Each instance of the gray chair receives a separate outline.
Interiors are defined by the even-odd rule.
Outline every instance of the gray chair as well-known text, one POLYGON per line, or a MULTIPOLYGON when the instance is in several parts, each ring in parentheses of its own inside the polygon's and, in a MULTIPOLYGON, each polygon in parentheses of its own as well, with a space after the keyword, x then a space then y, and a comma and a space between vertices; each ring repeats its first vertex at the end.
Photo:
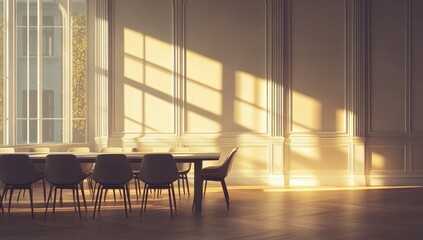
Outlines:
MULTIPOLYGON (((88 175, 87 179, 88 187, 90 191, 90 192, 93 196, 93 185, 91 176, 93 172, 94 167, 94 163, 79 163, 81 167, 83 172, 88 175)), ((88 147, 71 147, 73 148, 69 148, 68 151, 70 153, 90 153, 90 148, 88 147)))
MULTIPOLYGON (((105 148, 101 148, 99 152, 102 153, 123 153, 123 148, 121 147, 103 147, 105 148)), ((93 199, 94 201, 95 190, 97 186, 97 185, 95 182, 93 189, 93 199)), ((115 189, 113 189, 113 194, 115 202, 116 200, 116 196, 115 189)), ((120 190, 119 189, 120 193, 120 194, 122 198, 122 194, 120 190)), ((106 190, 105 197, 106 199, 107 192, 106 190)))
MULTIPOLYGON (((179 174, 178 183, 177 181, 178 187, 178 191, 180 199, 181 197, 180 184, 180 180, 182 180, 182 185, 184 195, 185 193, 185 185, 186 185, 188 196, 190 196, 190 192, 188 178, 188 173, 190 172, 191 168, 191 163, 176 163, 178 170, 179 174)), ((173 153, 182 152, 190 152, 189 148, 187 147, 173 147, 169 149, 169 152, 173 153)))
MULTIPOLYGON (((2 154, 0 157, 0 181, 4 183, 5 187, 1 196, 0 203, 3 206, 3 198, 6 194, 8 190, 10 191, 9 196, 8 213, 10 210, 12 200, 12 196, 15 189, 25 190, 27 189, 29 190, 31 210, 32 217, 34 217, 33 206, 33 193, 32 184, 44 178, 37 172, 31 160, 27 154, 2 154)), ((4 212, 3 207, 2 208, 2 212, 4 212)))
POLYGON ((204 194, 205 196, 207 185, 207 181, 217 181, 221 182, 221 185, 225 196, 227 208, 229 211, 229 195, 226 184, 225 179, 230 171, 235 153, 237 152, 238 148, 236 147, 235 149, 234 147, 225 160, 222 165, 218 166, 212 166, 203 168, 201 173, 203 182, 204 181, 206 181, 204 187, 204 194))
MULTIPOLYGON (((28 152, 35 153, 41 153, 39 154, 46 153, 50 153, 50 148, 48 147, 33 147, 28 150, 28 152)), ((36 169, 39 174, 44 175, 45 163, 35 163, 34 165, 36 169)), ((42 181, 43 185, 43 193, 44 201, 46 201, 46 190, 45 181, 43 177, 42 181)))
POLYGON ((98 204, 98 212, 100 212, 102 197, 104 190, 112 189, 116 189, 123 190, 124 205, 125 209, 125 213, 126 217, 128 216, 127 209, 127 205, 126 201, 128 201, 129 208, 131 212, 131 204, 130 200, 129 187, 128 185, 129 181, 133 179, 133 173, 126 155, 117 153, 115 154, 100 154, 97 156, 96 163, 92 177, 98 186, 96 190, 95 203, 94 207, 93 218, 95 217, 96 210, 98 204))
POLYGON ((139 176, 139 180, 145 183, 142 198, 141 205, 140 218, 144 210, 145 213, 147 204, 148 194, 149 190, 157 190, 168 189, 169 201, 171 216, 173 218, 172 201, 172 196, 175 210, 177 209, 174 189, 173 182, 178 179, 178 170, 174 159, 172 155, 167 153, 163 154, 164 153, 153 153, 144 155, 141 164, 139 176))
MULTIPOLYGON (((140 189, 138 178, 139 171, 141 163, 142 162, 131 162, 130 165, 132 169, 134 175, 136 195, 137 202, 139 198, 140 193, 141 195, 140 189)), ((131 152, 145 153, 149 153, 153 152, 153 148, 144 146, 140 147, 135 147, 131 149, 131 152)))
POLYGON ((45 217, 46 217, 50 200, 52 197, 52 192, 54 189, 53 212, 54 214, 55 210, 57 192, 57 189, 63 190, 68 189, 72 190, 74 201, 76 196, 79 215, 81 217, 80 203, 79 198, 79 189, 82 195, 86 212, 87 208, 86 201, 84 192, 83 181, 89 176, 84 173, 75 155, 71 154, 51 154, 46 156, 46 162, 44 178, 50 185, 49 195, 48 195, 45 212, 45 217))

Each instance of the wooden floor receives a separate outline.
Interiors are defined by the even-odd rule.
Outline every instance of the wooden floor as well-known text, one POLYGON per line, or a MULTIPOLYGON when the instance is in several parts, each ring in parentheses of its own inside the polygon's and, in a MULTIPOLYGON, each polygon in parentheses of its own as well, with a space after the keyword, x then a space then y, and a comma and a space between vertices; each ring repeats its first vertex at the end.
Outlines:
POLYGON ((27 196, 19 202, 13 201, 11 213, 0 214, 0 239, 113 239, 117 240, 132 239, 330 239, 423 239, 423 188, 415 187, 393 188, 281 188, 235 187, 229 188, 231 199, 231 209, 227 212, 224 198, 220 188, 214 186, 207 193, 203 206, 203 213, 199 215, 191 212, 192 197, 184 196, 178 200, 178 210, 174 217, 169 216, 167 193, 156 199, 150 199, 146 214, 139 218, 140 202, 135 201, 135 192, 132 196, 133 208, 128 218, 125 218, 122 201, 113 202, 112 194, 108 196, 107 204, 96 218, 92 219, 92 204, 89 200, 89 209, 79 218, 72 206, 71 195, 67 194, 64 208, 59 208, 55 214, 49 212, 45 220, 43 216, 44 206, 40 190, 36 192, 36 208, 35 219, 31 218, 27 196))

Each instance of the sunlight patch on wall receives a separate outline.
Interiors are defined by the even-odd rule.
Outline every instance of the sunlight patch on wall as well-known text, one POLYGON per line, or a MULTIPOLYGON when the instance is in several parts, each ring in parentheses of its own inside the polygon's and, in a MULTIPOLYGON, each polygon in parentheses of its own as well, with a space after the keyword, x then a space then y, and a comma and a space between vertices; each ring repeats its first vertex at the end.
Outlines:
POLYGON ((195 106, 203 110, 211 113, 214 115, 220 116, 222 113, 222 96, 221 92, 206 87, 195 82, 191 82, 186 84, 189 86, 187 86, 189 94, 189 99, 188 103, 193 106, 195 106))
POLYGON ((152 132, 169 133, 173 132, 174 112, 174 95, 173 72, 173 45, 133 30, 124 27, 124 63, 123 68, 126 81, 123 87, 124 120, 123 127, 125 131, 135 132, 139 131, 144 132, 152 132))
POLYGON ((347 111, 344 109, 336 109, 336 130, 339 132, 345 132, 346 130, 346 117, 347 111))
POLYGON ((145 75, 145 85, 149 88, 153 89, 159 93, 157 94, 162 94, 168 98, 168 97, 173 95, 174 87, 173 80, 173 76, 172 72, 165 71, 157 68, 153 66, 146 66, 145 75))
POLYGON ((265 133, 267 125, 266 110, 266 104, 267 100, 266 93, 266 84, 264 79, 256 77, 250 74, 240 71, 235 72, 235 95, 236 99, 234 103, 234 121, 238 124, 252 131, 257 132, 265 133))
POLYGON ((322 107, 320 102, 308 96, 298 92, 293 92, 292 101, 292 117, 291 121, 292 127, 292 132, 304 132, 317 131, 321 130, 322 126, 321 122, 323 117, 321 113, 322 113, 322 107))
POLYGON ((194 52, 188 50, 186 54, 187 56, 187 60, 190 64, 187 64, 187 77, 190 83, 194 81, 206 87, 217 91, 221 91, 223 83, 222 82, 222 77, 223 67, 221 63, 217 61, 198 54, 194 52))
POLYGON ((128 129, 142 130, 142 122, 141 124, 142 116, 142 112, 141 108, 135 106, 140 106, 138 105, 142 103, 142 96, 143 94, 141 90, 137 88, 133 87, 129 85, 124 85, 124 110, 125 114, 124 123, 125 128, 128 129), (138 103, 136 104, 133 103, 138 103))
POLYGON ((124 28, 124 52, 126 55, 130 55, 134 57, 139 59, 143 59, 144 57, 144 34, 141 33, 128 28, 124 28))
POLYGON ((159 40, 150 36, 146 36, 145 39, 145 58, 146 62, 147 62, 165 70, 171 71, 173 68, 173 48, 172 44, 159 40))
POLYGON ((223 68, 221 63, 209 58, 200 55, 191 51, 187 51, 187 68, 186 97, 186 120, 187 124, 186 128, 187 132, 206 132, 219 133, 222 129, 219 119, 222 115, 223 102, 222 101, 222 76, 223 68))
POLYGON ((141 83, 143 82, 143 75, 144 77, 143 70, 144 70, 143 65, 144 65, 142 61, 136 59, 130 56, 126 56, 125 54, 124 61, 124 77, 136 82, 141 83))
POLYGON ((206 133, 220 133, 222 130, 221 124, 217 121, 197 113, 194 111, 188 111, 187 115, 187 119, 188 117, 190 123, 188 131, 192 131, 192 129, 196 129, 196 131, 206 133))
POLYGON ((384 170, 387 166, 386 157, 381 154, 377 154, 379 153, 372 152, 371 157, 371 161, 372 169, 370 170, 384 170))
POLYGON ((145 124, 150 130, 154 130, 159 133, 169 133, 173 132, 173 127, 172 123, 174 122, 173 113, 173 103, 165 100, 160 97, 155 96, 151 94, 145 93, 145 103, 143 107, 145 111, 145 115, 143 116, 145 120, 145 124))

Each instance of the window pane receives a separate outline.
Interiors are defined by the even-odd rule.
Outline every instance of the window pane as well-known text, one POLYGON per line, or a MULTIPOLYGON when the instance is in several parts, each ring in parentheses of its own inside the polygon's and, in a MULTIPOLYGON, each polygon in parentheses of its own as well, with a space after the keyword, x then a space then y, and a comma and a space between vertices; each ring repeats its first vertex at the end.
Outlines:
POLYGON ((29 143, 37 143, 38 130, 37 125, 38 121, 36 120, 30 120, 29 123, 29 143))
POLYGON ((65 80, 63 69, 63 59, 61 50, 63 47, 62 34, 63 28, 44 28, 43 31, 43 48, 44 55, 43 58, 43 118, 62 118, 63 116, 63 84, 65 80))
POLYGON ((37 0, 17 0, 17 4, 16 5, 17 9, 16 13, 17 19, 17 26, 37 26, 37 0), (28 13, 30 17, 28 19, 28 13))
POLYGON ((41 140, 45 143, 60 143, 63 141, 62 140, 63 120, 43 120, 43 135, 42 133, 43 139, 41 140))
POLYGON ((62 26, 62 21, 63 23, 62 16, 62 9, 66 11, 67 8, 66 1, 50 0, 44 0, 42 1, 43 21, 43 26, 45 27, 58 26, 62 26))
POLYGON ((26 144, 27 134, 27 120, 17 120, 17 128, 16 132, 17 144, 26 144))

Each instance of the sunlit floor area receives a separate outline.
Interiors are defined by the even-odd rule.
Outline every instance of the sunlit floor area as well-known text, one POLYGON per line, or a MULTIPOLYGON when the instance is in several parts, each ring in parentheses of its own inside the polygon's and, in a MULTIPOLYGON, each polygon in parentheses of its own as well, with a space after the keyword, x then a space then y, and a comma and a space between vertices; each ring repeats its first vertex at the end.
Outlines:
POLYGON ((118 194, 115 202, 112 193, 108 195, 106 203, 96 217, 92 219, 93 203, 87 190, 88 212, 84 211, 80 219, 74 209, 71 194, 64 192, 64 207, 59 206, 54 214, 50 210, 44 219, 44 204, 42 198, 42 192, 37 185, 35 193, 35 219, 31 218, 28 193, 18 202, 14 198, 10 214, 5 205, 5 213, 0 215, 0 239, 171 239, 421 239, 423 235, 423 187, 320 187, 316 188, 296 187, 230 187, 230 211, 226 209, 225 199, 220 187, 216 186, 209 187, 204 201, 202 214, 195 214, 191 209, 193 196, 183 195, 179 198, 176 190, 178 210, 172 219, 170 215, 167 195, 164 191, 160 197, 149 199, 146 213, 140 218, 140 201, 136 201, 135 192, 131 192, 132 210, 126 219, 122 200, 118 194))

